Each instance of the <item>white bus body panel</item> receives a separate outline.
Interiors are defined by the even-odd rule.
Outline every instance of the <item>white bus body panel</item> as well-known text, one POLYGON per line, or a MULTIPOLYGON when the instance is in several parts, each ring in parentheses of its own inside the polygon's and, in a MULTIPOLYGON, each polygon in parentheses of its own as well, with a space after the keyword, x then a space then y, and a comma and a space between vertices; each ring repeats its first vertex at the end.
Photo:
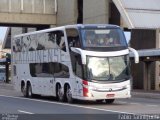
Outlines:
MULTIPOLYGON (((81 82, 79 82, 78 86, 77 84, 78 90, 78 95, 76 96, 74 96, 74 98, 84 100, 95 100, 108 99, 125 98, 130 98, 131 96, 131 85, 130 80, 127 80, 127 81, 115 83, 102 83, 104 84, 100 83, 92 82, 88 82, 88 97, 84 97, 83 94, 83 83, 81 82), (110 94, 114 94, 114 96, 113 97, 107 96, 107 94, 110 95, 110 94)), ((79 81, 82 81, 80 78, 79 81)))

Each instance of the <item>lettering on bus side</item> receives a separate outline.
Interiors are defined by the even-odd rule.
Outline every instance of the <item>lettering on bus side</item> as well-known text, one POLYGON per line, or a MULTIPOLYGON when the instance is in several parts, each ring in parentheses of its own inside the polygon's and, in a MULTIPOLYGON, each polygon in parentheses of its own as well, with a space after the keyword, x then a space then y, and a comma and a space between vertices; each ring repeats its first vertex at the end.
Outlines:
MULTIPOLYGON (((24 52, 19 52, 14 55, 13 59, 14 63, 16 61, 19 63, 33 63, 38 62, 36 63, 50 62, 59 61, 57 60, 61 58, 57 56, 60 56, 60 53, 59 55, 57 54, 55 55, 55 49, 49 49, 47 50, 32 51, 24 52)), ((59 52, 59 50, 56 50, 57 51, 59 52)))

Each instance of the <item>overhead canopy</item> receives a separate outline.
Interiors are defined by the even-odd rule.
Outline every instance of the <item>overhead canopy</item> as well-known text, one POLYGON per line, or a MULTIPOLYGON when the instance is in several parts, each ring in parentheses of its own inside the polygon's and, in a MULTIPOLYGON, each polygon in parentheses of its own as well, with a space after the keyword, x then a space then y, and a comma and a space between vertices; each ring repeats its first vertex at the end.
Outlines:
MULTIPOLYGON (((145 57, 156 56, 160 57, 160 49, 144 49, 142 50, 138 50, 139 57, 145 57)), ((130 57, 134 57, 134 55, 131 51, 130 53, 130 57)))
POLYGON ((11 49, 11 28, 9 26, 6 31, 5 35, 2 46, 2 49, 11 49))
POLYGON ((160 28, 160 0, 113 0, 114 3, 118 9, 123 19, 124 19, 128 26, 128 28, 148 28, 155 29, 160 28))

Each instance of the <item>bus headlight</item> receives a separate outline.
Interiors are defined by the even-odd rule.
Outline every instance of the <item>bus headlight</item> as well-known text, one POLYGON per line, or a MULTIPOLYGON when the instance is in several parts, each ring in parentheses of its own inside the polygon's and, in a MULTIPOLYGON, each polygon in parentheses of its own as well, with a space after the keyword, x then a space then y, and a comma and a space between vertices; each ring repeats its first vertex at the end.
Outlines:
POLYGON ((89 86, 89 90, 97 90, 98 88, 94 86, 89 86))
POLYGON ((126 85, 121 88, 125 89, 130 89, 130 85, 126 85))
POLYGON ((94 97, 92 93, 88 92, 87 95, 89 97, 94 97))

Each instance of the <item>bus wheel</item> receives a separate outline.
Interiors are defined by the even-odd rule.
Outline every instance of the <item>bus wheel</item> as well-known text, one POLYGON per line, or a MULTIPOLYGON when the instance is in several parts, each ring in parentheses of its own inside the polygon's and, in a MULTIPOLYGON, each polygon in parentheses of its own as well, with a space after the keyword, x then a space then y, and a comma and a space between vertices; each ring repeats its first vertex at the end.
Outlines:
POLYGON ((73 103, 73 101, 71 89, 69 85, 67 87, 66 94, 67 102, 69 103, 73 103))
POLYGON ((28 98, 32 98, 33 94, 32 96, 32 88, 30 84, 28 84, 27 87, 26 91, 27 95, 28 98))
POLYGON ((25 85, 22 85, 21 88, 22 93, 24 97, 27 97, 27 93, 26 90, 25 85))
POLYGON ((105 99, 105 102, 108 104, 112 104, 113 103, 115 99, 105 99))
POLYGON ((100 99, 102 100, 96 100, 97 103, 103 103, 104 99, 100 99))
POLYGON ((59 84, 57 87, 58 87, 57 90, 57 97, 59 101, 63 102, 64 100, 64 96, 62 88, 59 84))

